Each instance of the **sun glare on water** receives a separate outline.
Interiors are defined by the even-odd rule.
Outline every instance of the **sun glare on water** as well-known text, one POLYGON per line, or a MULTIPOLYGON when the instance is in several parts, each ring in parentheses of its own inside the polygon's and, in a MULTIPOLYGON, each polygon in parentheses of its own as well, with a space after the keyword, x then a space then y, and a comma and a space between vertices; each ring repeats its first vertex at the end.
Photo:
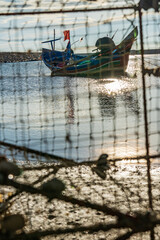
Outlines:
POLYGON ((102 84, 98 87, 100 92, 104 94, 111 95, 115 95, 122 94, 128 91, 132 88, 133 90, 133 86, 132 83, 127 81, 127 80, 111 78, 109 79, 108 79, 102 82, 102 84))
POLYGON ((110 94, 108 95, 120 93, 124 92, 124 91, 127 87, 127 86, 126 82, 116 79, 109 79, 112 81, 109 83, 104 85, 105 90, 106 88, 106 93, 110 94))

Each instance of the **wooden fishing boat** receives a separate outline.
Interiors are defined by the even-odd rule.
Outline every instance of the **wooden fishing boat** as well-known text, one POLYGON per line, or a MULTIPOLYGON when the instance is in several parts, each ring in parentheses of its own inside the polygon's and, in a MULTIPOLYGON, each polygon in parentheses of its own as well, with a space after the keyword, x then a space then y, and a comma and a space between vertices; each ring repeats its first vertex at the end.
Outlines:
POLYGON ((117 72, 125 72, 128 64, 129 56, 131 48, 138 34, 137 26, 117 45, 115 45, 112 38, 105 37, 97 40, 96 44, 96 49, 93 49, 94 53, 82 55, 74 53, 71 48, 70 37, 70 33, 68 30, 63 32, 65 36, 64 40, 69 40, 65 51, 58 51, 54 49, 53 44, 56 41, 60 40, 61 38, 56 39, 43 42, 43 43, 50 42, 51 44, 51 49, 42 48, 42 59, 45 64, 51 71, 51 76, 94 76, 98 75, 100 76, 106 74, 113 74, 117 72))

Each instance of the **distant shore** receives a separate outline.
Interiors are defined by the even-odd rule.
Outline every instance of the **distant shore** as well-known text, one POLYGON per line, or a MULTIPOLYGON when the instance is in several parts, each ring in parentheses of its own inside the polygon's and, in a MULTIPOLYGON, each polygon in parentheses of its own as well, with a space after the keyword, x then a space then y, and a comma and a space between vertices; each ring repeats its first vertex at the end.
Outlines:
MULTIPOLYGON (((144 54, 160 54, 160 49, 146 49, 145 51, 144 49, 144 54)), ((139 50, 131 50, 131 55, 137 55, 141 54, 141 51, 139 50)))
POLYGON ((0 61, 1 63, 18 62, 35 61, 41 60, 40 59, 41 53, 37 52, 0 52, 0 61))
MULTIPOLYGON (((21 62, 36 61, 40 60, 41 53, 39 52, 0 52, 0 63, 4 63, 17 62, 21 62)), ((144 50, 144 54, 160 54, 160 49, 151 49, 149 50, 144 50)), ((140 51, 138 50, 131 50, 131 55, 139 55, 140 53, 140 51)), ((79 55, 83 55, 85 54, 81 54, 79 55)))

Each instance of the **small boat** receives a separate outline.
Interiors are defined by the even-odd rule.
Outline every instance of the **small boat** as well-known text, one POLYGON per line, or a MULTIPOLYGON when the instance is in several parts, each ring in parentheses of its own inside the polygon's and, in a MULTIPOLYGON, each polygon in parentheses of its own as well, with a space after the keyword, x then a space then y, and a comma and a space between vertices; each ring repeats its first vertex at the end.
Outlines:
POLYGON ((42 59, 45 64, 51 71, 51 76, 100 76, 108 74, 113 74, 119 72, 125 72, 128 64, 129 57, 130 51, 134 41, 135 41, 138 34, 138 30, 136 26, 118 45, 115 45, 113 38, 105 37, 98 39, 95 44, 96 48, 93 53, 81 55, 82 54, 75 54, 71 48, 70 35, 70 31, 68 30, 64 31, 64 40, 69 40, 65 51, 57 51, 54 46, 56 41, 60 40, 61 38, 45 41, 41 43, 46 43, 50 42, 51 46, 51 51, 50 49, 42 48, 42 59))

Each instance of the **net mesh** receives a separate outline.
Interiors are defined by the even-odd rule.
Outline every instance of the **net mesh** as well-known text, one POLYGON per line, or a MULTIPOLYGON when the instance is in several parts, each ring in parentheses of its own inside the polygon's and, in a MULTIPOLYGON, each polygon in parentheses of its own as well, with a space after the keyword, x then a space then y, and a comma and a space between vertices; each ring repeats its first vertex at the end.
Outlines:
MULTIPOLYGON (((159 40, 160 30, 159 26, 160 16, 158 12, 158 1, 151 2, 149 7, 142 1, 79 1, 18 1, 14 0, 10 2, 3 0, 1 4, 0 16, 1 22, 0 30, 1 34, 0 41, 1 50, 0 55, 0 99, 1 103, 0 124, 0 239, 74 239, 115 239, 119 240, 132 239, 160 239, 159 222, 159 201, 160 113, 160 90, 159 77, 160 73, 159 40), (105 37, 111 38, 118 47, 121 42, 137 25, 138 33, 129 52, 129 60, 124 74, 115 71, 119 59, 113 63, 113 55, 110 59, 110 73, 104 76, 102 66, 99 70, 99 77, 95 74, 83 76, 53 76, 42 60, 42 48, 51 49, 50 43, 41 43, 56 38, 62 38, 52 44, 55 49, 64 52, 69 41, 64 41, 63 31, 69 30, 72 50, 81 57, 86 56, 84 64, 88 64, 85 71, 89 70, 91 56, 97 57, 101 52, 95 46, 97 39, 105 37)), ((106 55, 100 59, 100 65, 106 59, 106 55)))

